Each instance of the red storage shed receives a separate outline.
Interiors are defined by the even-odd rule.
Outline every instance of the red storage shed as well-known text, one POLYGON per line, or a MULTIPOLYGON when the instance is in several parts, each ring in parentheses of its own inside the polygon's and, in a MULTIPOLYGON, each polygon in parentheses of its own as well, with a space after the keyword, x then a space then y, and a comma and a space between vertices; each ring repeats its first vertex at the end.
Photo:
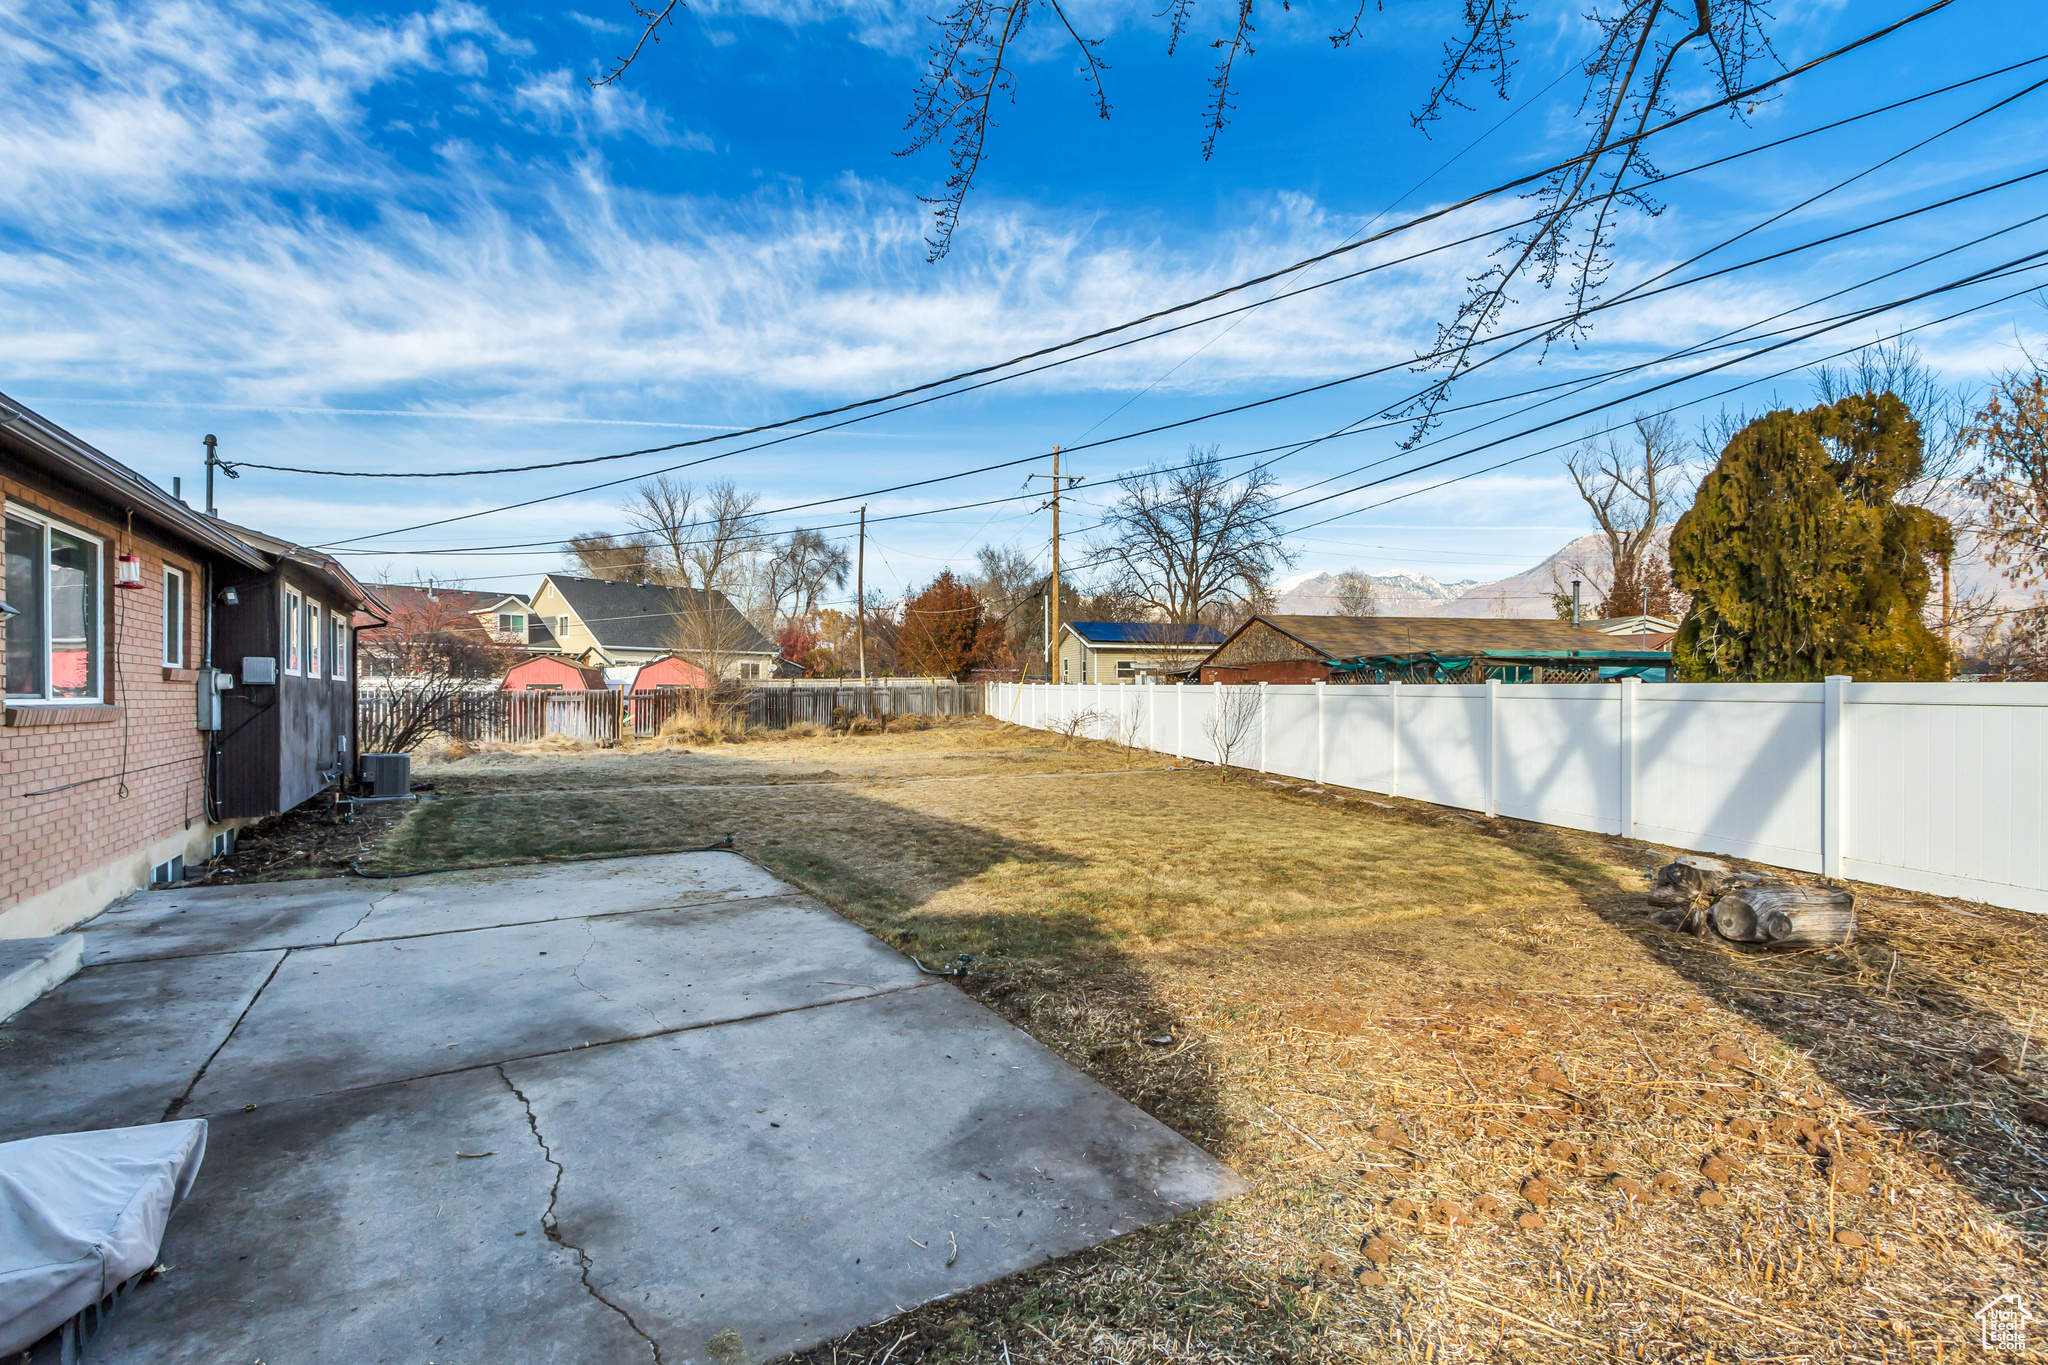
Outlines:
POLYGON ((673 655, 668 655, 641 665, 634 676, 629 692, 651 691, 666 687, 703 688, 706 681, 704 671, 696 665, 673 655))
POLYGON ((518 664, 507 671, 500 690, 511 691, 539 690, 560 691, 606 691, 606 684, 602 670, 578 664, 571 659, 541 655, 518 664))

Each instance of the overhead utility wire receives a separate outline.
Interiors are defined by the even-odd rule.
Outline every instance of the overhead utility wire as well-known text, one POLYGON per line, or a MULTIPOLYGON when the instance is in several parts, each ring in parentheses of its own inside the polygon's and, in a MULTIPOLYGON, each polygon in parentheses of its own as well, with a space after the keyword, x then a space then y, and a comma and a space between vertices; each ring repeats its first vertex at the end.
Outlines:
MULTIPOLYGON (((1917 301, 2008 276, 2032 268, 2048 255, 2048 247, 1955 280, 1839 317, 1755 351, 1745 353, 1688 374, 1645 387, 1630 394, 1493 439, 1471 448, 1288 508, 1283 513, 1290 513, 1438 466, 1495 447, 1515 439, 1549 429, 1778 350, 1917 301)), ((1958 312, 1956 317, 2032 291, 2032 287, 1958 312)), ((1516 457, 1517 460, 1531 458, 1540 451, 1516 457)), ((1325 523, 1313 523, 1298 530, 1325 523)))
MULTIPOLYGON (((2041 220, 2046 214, 2033 216, 1847 286, 1699 342, 1652 358, 1588 375, 1580 374, 1553 383, 1474 400, 1443 410, 1447 413, 1466 411, 1547 393, 1553 394, 1547 402, 1647 369, 1710 351, 1755 328, 1950 255, 2041 220)), ((1747 261, 1637 294, 1633 288, 1629 294, 1594 306, 1602 309, 1628 302, 1634 302, 1832 242, 1960 202, 1967 199, 2047 174, 2048 167, 1969 191, 1747 261)), ((365 555, 445 555, 555 549, 563 542, 557 539, 481 546, 420 548, 338 547, 335 552, 365 555)), ((1374 417, 1398 407, 1409 400, 1404 398, 1333 432, 1245 452, 1227 458, 1237 460, 1284 451, 1281 459, 1324 441, 1368 433, 1400 422, 1366 425, 1374 417)), ((957 473, 888 488, 769 509, 759 514, 765 517, 832 504, 853 497, 874 496, 966 476, 957 473)), ((870 516, 869 521, 891 521, 1030 500, 1037 494, 1020 494, 879 517, 870 516)), ((1511 414, 1435 438, 1418 447, 1424 449, 1455 441, 1515 414, 1511 414)), ((1294 490, 1299 493, 1399 457, 1398 453, 1294 490)), ((1535 334, 1554 324, 1555 319, 1531 324, 1504 334, 1499 340, 1525 333, 1535 334)), ((796 529, 824 532, 853 526, 852 520, 796 529)), ((1366 374, 1381 373, 1408 363, 1403 362, 1366 374)), ((1747 340, 1758 340, 1778 333, 1765 333, 1747 340)), ((1259 468, 1268 467, 1277 461, 1265 461, 1259 468)), ((1711 254, 1712 248, 1696 257, 1711 254)))
MULTIPOLYGON (((1643 370, 1681 360, 1732 344, 1740 344, 1737 338, 1754 341, 1781 334, 1784 330, 1756 333, 1755 329, 1839 297, 2042 221, 2048 214, 2043 212, 2015 222, 1882 273, 1683 348, 1653 358, 1589 375, 1578 375, 1551 385, 1444 409, 1445 413, 1469 410, 1508 398, 1527 397, 1552 390, 1561 390, 1534 406, 1539 407, 1643 370)), ((1508 414, 1394 453, 1367 464, 1335 474, 1293 490, 1298 494, 1387 462, 1406 454, 1454 441, 1514 415, 1508 414)), ((1375 411, 1337 431, 1299 443, 1301 449, 1328 440, 1358 435, 1406 424, 1406 419, 1378 422, 1372 420, 1400 407, 1407 399, 1375 411)), ((1910 211, 1806 245, 1819 245, 1962 200, 1984 191, 1972 191, 1941 203, 1910 211)), ((1994 189, 2048 174, 2048 167, 1987 188, 1994 189)), ((1741 267, 1727 267, 1681 284, 1705 280, 1741 267)), ((1807 247, 1799 247, 1757 259, 1765 262, 1807 247)), ((1646 293, 1640 297, 1650 297, 1676 285, 1646 293)), ((1262 454, 1266 451, 1255 451, 1248 454, 1262 454)))
MULTIPOLYGON (((1289 535, 1324 526, 1469 479, 1492 473, 1543 454, 1551 453, 1577 443, 1578 437, 1501 461, 1493 465, 1459 474, 1432 484, 1400 493, 1363 507, 1353 508, 1295 528, 1289 535)), ((2032 284, 2022 289, 1958 310, 1953 313, 1899 330, 1900 336, 1952 321, 1987 308, 2038 292, 2040 285, 2032 284)), ((1713 394, 1708 394, 1658 410, 1654 415, 1664 415, 1709 399, 1726 396, 1770 379, 1780 377, 1811 366, 1816 361, 1806 361, 1766 375, 1758 376, 1713 394)), ((1820 362, 1851 354, 1863 348, 1857 344, 1818 358, 1820 362)), ((1360 487, 1376 486, 1404 476, 1397 474, 1360 487)))
MULTIPOLYGON (((737 439, 889 402, 1006 369, 1186 311, 1354 251, 1457 212, 1492 197, 1663 133, 1711 112, 1750 99, 1947 7, 1955 0, 1938 0, 1930 6, 1757 84, 1558 163, 1502 183, 1373 234, 1191 300, 1011 358, 885 394, 772 422, 640 450, 529 465, 475 470, 373 472, 306 468, 236 461, 236 468, 342 477, 460 477, 543 470, 631 458, 737 439)), ((2043 59, 2039 57, 1844 120, 1867 117, 2043 59)), ((1840 125, 1835 123, 1750 150, 1761 150, 1840 125)), ((1265 303, 1291 296, 1283 293, 1265 303)), ((1657 181, 1678 178, 1678 172, 1657 181)))

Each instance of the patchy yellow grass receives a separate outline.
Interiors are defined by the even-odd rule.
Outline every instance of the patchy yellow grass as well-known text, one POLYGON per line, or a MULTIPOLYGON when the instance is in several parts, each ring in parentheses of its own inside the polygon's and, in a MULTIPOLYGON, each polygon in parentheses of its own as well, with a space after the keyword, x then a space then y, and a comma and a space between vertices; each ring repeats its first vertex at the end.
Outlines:
POLYGON ((813 1353, 815 1361, 1462 1360, 1944 1360, 1972 1358, 1970 1309, 2010 1289, 2046 1301, 2041 1248, 2048 1134, 2024 1117, 2045 1072, 2030 1014, 2048 1004, 2048 925, 2026 917, 1859 888, 1859 940, 1835 954, 1764 955, 1658 930, 1644 915, 1642 872, 1665 852, 1367 796, 1171 768, 1156 757, 973 722, 912 734, 816 737, 687 753, 661 748, 479 756, 421 767, 443 798, 412 813, 380 853, 390 866, 690 846, 733 832, 741 850, 925 961, 975 954, 968 990, 1252 1179, 1245 1198, 863 1331, 813 1353))

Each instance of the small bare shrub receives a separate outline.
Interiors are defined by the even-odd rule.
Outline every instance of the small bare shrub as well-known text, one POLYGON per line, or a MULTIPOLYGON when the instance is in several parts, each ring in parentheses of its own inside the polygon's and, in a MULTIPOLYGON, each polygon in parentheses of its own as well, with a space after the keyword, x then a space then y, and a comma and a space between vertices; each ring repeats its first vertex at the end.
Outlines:
POLYGON ((921 731, 931 728, 931 722, 925 716, 914 714, 903 714, 892 718, 885 724, 888 733, 904 733, 921 731))
POLYGON ((1093 738, 1097 731, 1107 731, 1112 719, 1107 713, 1093 709, 1085 709, 1068 716, 1048 721, 1048 728, 1054 733, 1061 736, 1066 746, 1071 747, 1080 740, 1093 738))
POLYGON ((1214 711, 1204 722, 1204 730, 1214 745, 1223 780, 1227 781, 1234 757, 1248 747, 1258 728, 1261 700, 1256 687, 1221 686, 1217 690, 1214 711))

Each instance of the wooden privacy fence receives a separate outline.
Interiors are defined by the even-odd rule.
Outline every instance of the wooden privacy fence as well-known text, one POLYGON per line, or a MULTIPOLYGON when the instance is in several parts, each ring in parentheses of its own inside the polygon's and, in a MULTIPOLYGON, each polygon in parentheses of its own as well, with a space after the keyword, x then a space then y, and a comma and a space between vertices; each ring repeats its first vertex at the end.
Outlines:
MULTIPOLYGON (((904 715, 951 717, 983 713, 982 687, 976 684, 942 683, 890 683, 834 687, 821 680, 797 680, 795 685, 770 683, 748 689, 732 708, 748 729, 784 730, 797 725, 831 726, 838 710, 849 716, 885 721, 904 715)), ((626 699, 632 736, 645 738, 660 734, 669 721, 699 705, 696 689, 677 689, 633 693, 626 699)))
MULTIPOLYGON (((519 691, 476 691, 438 700, 430 731, 469 743, 523 743, 554 734, 612 744, 623 734, 638 738, 657 737, 670 722, 700 704, 697 689, 666 688, 629 694, 614 690, 581 692, 519 691)), ((884 683, 861 686, 829 686, 805 679, 797 686, 770 684, 746 689, 734 702, 733 711, 749 729, 786 729, 799 724, 831 725, 836 709, 853 716, 885 721, 904 715, 947 717, 980 714, 983 710, 981 685, 951 683, 884 683)), ((392 731, 403 702, 366 691, 358 697, 360 731, 365 737, 392 731)))

